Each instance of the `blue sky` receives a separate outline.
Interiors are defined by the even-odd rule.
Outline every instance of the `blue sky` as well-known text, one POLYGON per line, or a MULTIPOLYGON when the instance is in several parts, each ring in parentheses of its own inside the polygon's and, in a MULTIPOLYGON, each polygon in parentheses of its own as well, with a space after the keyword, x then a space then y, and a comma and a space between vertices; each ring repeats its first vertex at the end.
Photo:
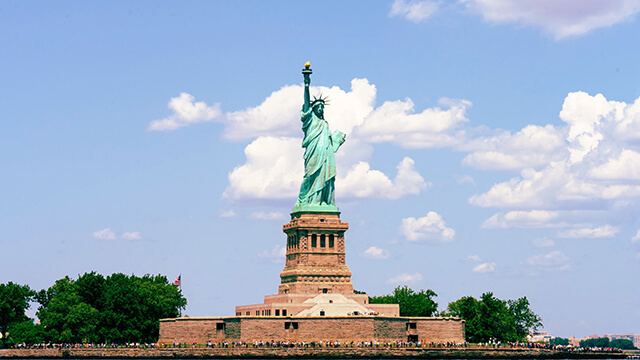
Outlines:
POLYGON ((234 306, 262 302, 262 296, 277 292, 285 242, 282 225, 287 222, 303 175, 299 110, 302 103, 301 70, 306 60, 312 63, 312 92, 331 97, 325 113, 332 129, 347 133, 347 141, 338 152, 337 203, 350 227, 346 235, 348 258, 355 288, 373 295, 389 294, 399 283, 436 291, 441 310, 452 300, 489 291, 501 298, 527 297, 551 334, 564 337, 640 331, 640 220, 640 69, 637 65, 640 5, 633 1, 509 1, 505 0, 399 1, 365 2, 113 2, 0 2, 0 253, 0 281, 24 283, 36 289, 47 288, 57 279, 87 272, 182 275, 188 316, 233 316, 234 306))

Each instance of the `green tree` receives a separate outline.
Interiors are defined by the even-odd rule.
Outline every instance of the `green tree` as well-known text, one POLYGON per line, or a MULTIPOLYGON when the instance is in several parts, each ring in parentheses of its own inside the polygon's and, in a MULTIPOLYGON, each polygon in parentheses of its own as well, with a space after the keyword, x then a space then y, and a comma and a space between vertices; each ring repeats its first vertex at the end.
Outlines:
POLYGON ((570 344, 569 339, 565 338, 557 337, 550 339, 550 345, 554 346, 557 345, 561 345, 565 346, 570 344))
POLYGON ((25 313, 30 306, 30 302, 33 298, 34 292, 30 289, 28 285, 19 285, 9 281, 7 284, 0 284, 0 332, 2 335, 2 346, 5 346, 13 330, 14 326, 29 319, 25 313))
POLYGON ((507 301, 496 298, 491 292, 486 292, 478 300, 470 296, 466 296, 450 303, 443 315, 449 315, 463 318, 465 322, 466 340, 473 343, 493 341, 524 341, 529 331, 542 327, 541 319, 529 307, 529 303, 526 297, 507 301))
POLYGON ((602 337, 604 338, 598 338, 588 339, 580 341, 579 346, 585 348, 590 348, 595 347, 604 348, 609 347, 610 340, 606 337, 602 337))
POLYGON ((40 305, 37 315, 46 330, 44 337, 49 341, 74 342, 156 342, 159 330, 159 319, 177 317, 187 304, 179 289, 170 283, 165 276, 156 276, 146 275, 142 277, 115 274, 105 277, 92 271, 81 276, 75 281, 67 277, 59 280, 47 290, 41 291, 35 296, 40 305))
POLYGON ((31 318, 27 320, 19 323, 17 323, 12 327, 11 334, 11 338, 14 342, 19 344, 24 343, 28 344, 43 343, 45 342, 45 334, 43 326, 39 324, 35 324, 31 318))
POLYGON ((632 341, 628 339, 614 339, 609 342, 609 347, 621 349, 626 350, 632 350, 637 349, 634 345, 632 341))
POLYGON ((514 325, 515 339, 525 339, 531 330, 535 331, 543 326, 542 324, 541 317, 534 313, 530 308, 530 304, 526 296, 515 300, 508 300, 507 305, 510 312, 513 316, 514 325))
POLYGON ((370 297, 369 301, 370 303, 389 304, 399 304, 401 316, 418 317, 430 317, 436 315, 438 304, 432 299, 438 295, 430 289, 416 292, 405 285, 396 287, 392 294, 374 297, 370 297))

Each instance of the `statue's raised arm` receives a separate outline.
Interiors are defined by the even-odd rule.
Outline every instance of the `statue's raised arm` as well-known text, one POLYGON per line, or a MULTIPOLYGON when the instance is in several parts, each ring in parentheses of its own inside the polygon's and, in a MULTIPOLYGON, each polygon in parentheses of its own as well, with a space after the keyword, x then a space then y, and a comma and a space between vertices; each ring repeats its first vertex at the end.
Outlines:
POLYGON ((304 78, 304 99, 303 110, 304 112, 308 111, 308 110, 310 106, 310 95, 309 91, 310 83, 310 75, 312 74, 312 70, 310 68, 310 64, 308 61, 305 65, 305 69, 302 71, 304 78))
POLYGON ((305 211, 336 212, 334 188, 336 169, 334 154, 345 140, 346 135, 338 131, 331 133, 327 122, 324 118, 324 108, 327 103, 327 99, 321 96, 311 101, 310 96, 310 76, 312 72, 308 61, 302 71, 304 78, 304 102, 301 112, 302 128, 304 135, 301 147, 305 148, 304 157, 304 163, 305 171, 298 198, 292 212, 305 211))

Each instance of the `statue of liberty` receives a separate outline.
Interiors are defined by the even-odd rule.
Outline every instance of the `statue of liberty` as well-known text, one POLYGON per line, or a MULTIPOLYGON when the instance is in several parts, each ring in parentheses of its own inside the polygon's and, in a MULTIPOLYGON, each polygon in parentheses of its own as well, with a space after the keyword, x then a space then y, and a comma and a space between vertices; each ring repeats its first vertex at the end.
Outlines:
POLYGON ((335 204, 334 186, 336 174, 336 167, 334 154, 344 142, 346 135, 340 131, 330 132, 328 123, 324 118, 324 108, 328 102, 326 98, 318 97, 311 101, 309 92, 311 69, 308 61, 303 71, 304 81, 304 102, 301 112, 302 129, 305 134, 301 146, 305 149, 304 156, 304 165, 305 171, 298 198, 292 212, 303 211, 337 211, 335 204))

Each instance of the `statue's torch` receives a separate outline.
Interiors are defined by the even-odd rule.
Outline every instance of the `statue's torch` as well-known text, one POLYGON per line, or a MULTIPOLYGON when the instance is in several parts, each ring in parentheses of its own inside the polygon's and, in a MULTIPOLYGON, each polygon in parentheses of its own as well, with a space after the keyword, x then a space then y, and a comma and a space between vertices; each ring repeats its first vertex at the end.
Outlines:
POLYGON ((306 76, 305 77, 311 74, 312 74, 312 69, 310 67, 310 62, 306 62, 304 66, 305 66, 303 70, 302 69, 302 74, 306 76))

